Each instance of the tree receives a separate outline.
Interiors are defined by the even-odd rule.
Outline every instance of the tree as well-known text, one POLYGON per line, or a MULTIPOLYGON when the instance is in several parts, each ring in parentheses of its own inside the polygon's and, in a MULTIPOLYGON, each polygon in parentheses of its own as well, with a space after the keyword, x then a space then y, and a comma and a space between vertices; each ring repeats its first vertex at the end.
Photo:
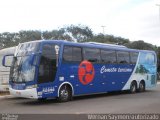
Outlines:
POLYGON ((25 42, 37 40, 41 40, 41 32, 37 30, 35 31, 32 30, 28 31, 21 31, 18 33, 20 38, 20 41, 18 42, 25 42))
POLYGON ((90 42, 90 41, 103 43, 116 44, 123 45, 129 43, 129 39, 127 39, 120 37, 116 37, 112 35, 109 35, 105 34, 107 35, 101 34, 97 34, 99 35, 95 35, 90 39, 85 40, 88 42, 90 42))
POLYGON ((43 35, 44 39, 49 40, 63 40, 72 41, 72 39, 69 35, 65 34, 65 30, 64 32, 63 28, 62 28, 59 30, 47 31, 43 32, 43 35))
POLYGON ((87 39, 91 39, 93 37, 93 33, 91 29, 89 27, 80 25, 76 26, 74 25, 70 25, 72 26, 69 26, 65 28, 63 28, 67 36, 68 34, 72 39, 73 40, 77 42, 83 42, 87 40, 87 39))
POLYGON ((129 42, 131 43, 126 44, 127 47, 135 49, 148 50, 155 50, 155 48, 152 44, 146 43, 142 40, 138 40, 140 41, 129 42))

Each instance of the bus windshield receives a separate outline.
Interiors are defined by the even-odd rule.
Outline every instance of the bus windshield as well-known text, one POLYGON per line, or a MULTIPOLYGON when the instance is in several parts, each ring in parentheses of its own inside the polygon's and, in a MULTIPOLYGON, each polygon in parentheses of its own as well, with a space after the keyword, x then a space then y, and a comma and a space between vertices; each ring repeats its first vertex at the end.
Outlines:
POLYGON ((32 42, 30 43, 23 43, 19 45, 16 53, 16 56, 20 56, 29 55, 33 53, 38 52, 40 44, 39 42, 32 42))
POLYGON ((33 81, 34 80, 35 72, 35 66, 31 65, 31 58, 32 60, 31 54, 37 52, 38 52, 39 44, 40 43, 34 42, 32 43, 26 43, 20 44, 17 50, 16 54, 13 59, 12 66, 10 72, 10 80, 14 81, 12 82, 17 82, 17 83, 33 81))
POLYGON ((14 82, 25 82, 32 81, 34 80, 35 70, 35 66, 33 66, 30 64, 31 58, 30 56, 26 56, 22 57, 14 57, 13 61, 13 65, 11 69, 10 79, 14 82))

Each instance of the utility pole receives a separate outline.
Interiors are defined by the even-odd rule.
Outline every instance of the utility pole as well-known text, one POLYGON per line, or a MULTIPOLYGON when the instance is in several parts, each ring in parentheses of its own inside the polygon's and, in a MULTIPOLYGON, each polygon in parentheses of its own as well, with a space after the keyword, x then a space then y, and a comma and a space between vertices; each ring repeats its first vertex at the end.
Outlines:
POLYGON ((100 26, 102 27, 103 35, 105 34, 105 27, 107 26, 100 26))
POLYGON ((160 4, 157 4, 155 5, 159 7, 159 23, 160 21, 160 4))

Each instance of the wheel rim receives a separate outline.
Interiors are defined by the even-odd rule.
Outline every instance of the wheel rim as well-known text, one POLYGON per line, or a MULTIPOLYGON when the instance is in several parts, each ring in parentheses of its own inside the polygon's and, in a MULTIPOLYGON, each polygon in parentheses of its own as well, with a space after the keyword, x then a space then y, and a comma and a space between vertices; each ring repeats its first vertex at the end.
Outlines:
POLYGON ((144 87, 143 83, 140 83, 140 91, 144 91, 144 87))
POLYGON ((131 85, 131 92, 134 93, 136 92, 136 86, 133 82, 131 85))
POLYGON ((135 92, 136 90, 136 89, 135 85, 132 85, 132 92, 135 92))
POLYGON ((67 100, 69 95, 68 90, 65 88, 61 90, 60 95, 63 100, 67 100))

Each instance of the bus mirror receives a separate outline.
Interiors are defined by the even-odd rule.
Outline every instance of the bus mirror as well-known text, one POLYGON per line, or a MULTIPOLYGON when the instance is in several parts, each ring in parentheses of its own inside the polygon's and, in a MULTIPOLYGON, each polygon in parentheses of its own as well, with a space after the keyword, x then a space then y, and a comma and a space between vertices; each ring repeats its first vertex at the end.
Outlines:
POLYGON ((15 55, 11 54, 9 55, 7 55, 3 56, 2 65, 6 67, 11 67, 13 59, 13 56, 15 55))

